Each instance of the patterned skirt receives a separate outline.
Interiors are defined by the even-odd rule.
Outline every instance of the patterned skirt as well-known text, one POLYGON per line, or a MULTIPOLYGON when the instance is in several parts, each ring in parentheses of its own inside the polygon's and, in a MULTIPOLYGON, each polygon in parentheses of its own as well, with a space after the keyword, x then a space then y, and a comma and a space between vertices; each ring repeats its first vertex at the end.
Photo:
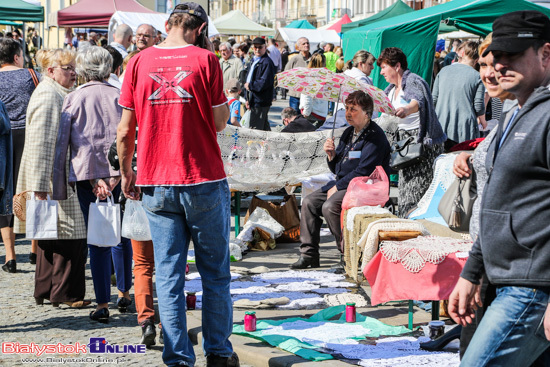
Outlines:
MULTIPOLYGON (((398 217, 405 218, 411 209, 415 207, 429 187, 433 177, 433 164, 436 158, 445 151, 442 143, 429 146, 424 146, 425 152, 427 159, 416 165, 399 170, 399 182, 398 186, 399 190, 398 201, 398 217)), ((407 130, 409 131, 399 130, 398 140, 406 139, 407 135, 412 136, 418 136, 419 129, 407 130)))

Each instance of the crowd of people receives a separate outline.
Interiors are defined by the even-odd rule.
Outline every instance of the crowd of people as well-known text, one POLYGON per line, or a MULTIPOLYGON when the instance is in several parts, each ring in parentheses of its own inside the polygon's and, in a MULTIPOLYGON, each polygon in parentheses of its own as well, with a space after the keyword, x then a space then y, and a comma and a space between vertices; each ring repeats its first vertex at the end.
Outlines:
POLYGON ((166 23, 166 39, 150 24, 141 24, 134 33, 128 25, 118 25, 110 45, 93 31, 86 40, 67 29, 64 48, 38 50, 31 68, 25 68, 24 42, 5 36, 0 41, 0 226, 6 253, 3 271, 16 274, 15 233, 26 233, 26 222, 12 214, 12 196, 27 192, 38 200, 58 201, 57 240, 33 240, 29 260, 36 264, 34 297, 37 304, 67 305, 78 309, 92 304, 85 297, 85 266, 89 255, 96 306, 89 316, 92 321, 108 323, 112 270, 118 291, 116 309, 126 313, 132 304, 132 285, 141 333, 140 343, 154 346, 159 326, 164 364, 194 366, 195 358, 186 328, 185 280, 187 252, 192 240, 203 287, 202 301, 204 346, 208 366, 239 366, 238 358, 229 341, 233 321, 229 282, 230 195, 216 134, 229 125, 270 131, 268 112, 279 91, 285 100, 287 93, 276 86, 277 73, 296 68, 326 68, 371 86, 375 63, 389 85, 384 91, 395 109, 394 115, 379 115, 369 94, 361 90, 351 93, 336 112, 334 104, 288 90, 288 108, 282 110, 283 133, 311 132, 333 124, 345 128, 337 146, 331 137, 324 144, 328 167, 336 177, 305 198, 302 204, 300 257, 291 269, 320 267, 320 233, 323 217, 342 252, 341 205, 349 184, 354 177, 368 176, 380 165, 390 176, 391 144, 409 138, 424 145, 424 160, 399 171, 398 213, 403 219, 414 209, 432 182, 434 160, 450 146, 489 134, 472 154, 458 154, 453 172, 460 177, 476 172, 478 195, 470 229, 475 244, 450 301, 449 314, 463 327, 462 350, 465 365, 481 365, 485 362, 528 365, 536 361, 550 345, 549 269, 548 184, 550 172, 548 104, 550 100, 550 19, 533 10, 506 14, 495 21, 492 33, 481 44, 471 41, 453 44, 434 75, 433 86, 411 71, 406 53, 396 47, 387 47, 376 56, 362 49, 345 63, 341 48, 324 42, 312 53, 308 38, 298 38, 294 52, 260 36, 241 43, 206 38, 203 31, 209 21, 205 10, 195 2, 177 4, 166 23), (142 200, 151 228, 152 241, 121 240, 117 246, 103 247, 86 243, 90 203, 111 197, 116 201, 142 200), (377 118, 391 119, 398 127, 391 140, 377 123, 377 118), (153 297, 153 271, 156 279, 160 324, 156 325, 153 297))

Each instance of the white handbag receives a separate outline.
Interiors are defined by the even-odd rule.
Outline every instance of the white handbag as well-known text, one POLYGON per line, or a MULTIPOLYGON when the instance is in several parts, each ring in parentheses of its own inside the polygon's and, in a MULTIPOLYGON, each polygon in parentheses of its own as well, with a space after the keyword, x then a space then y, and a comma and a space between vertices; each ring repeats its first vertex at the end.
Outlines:
POLYGON ((58 238, 57 225, 58 217, 58 204, 56 200, 51 200, 49 195, 47 196, 47 200, 35 200, 35 193, 30 193, 30 199, 26 203, 26 238, 36 240, 54 240, 58 238))
POLYGON ((88 219, 87 242, 89 244, 101 247, 113 247, 118 245, 121 241, 121 222, 120 205, 114 203, 112 195, 107 198, 107 202, 100 202, 99 198, 90 204, 88 219))
POLYGON ((150 241, 152 238, 149 223, 141 201, 131 200, 133 199, 127 199, 122 224, 122 236, 128 238, 138 241, 150 241))

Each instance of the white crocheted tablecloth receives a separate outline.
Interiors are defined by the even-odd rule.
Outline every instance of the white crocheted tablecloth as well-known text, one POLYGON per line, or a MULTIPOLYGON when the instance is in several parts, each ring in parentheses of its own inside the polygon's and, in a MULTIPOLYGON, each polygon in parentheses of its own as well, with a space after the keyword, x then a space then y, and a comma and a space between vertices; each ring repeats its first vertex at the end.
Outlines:
POLYGON ((356 216, 364 214, 369 215, 391 215, 391 213, 388 209, 377 206, 364 206, 358 207, 351 208, 347 210, 346 225, 347 229, 351 232, 355 231, 354 230, 354 221, 356 216))
POLYGON ((431 236, 421 236, 416 238, 404 241, 383 241, 380 245, 380 250, 387 261, 394 263, 400 262, 406 270, 416 273, 423 269, 424 265, 428 262, 437 265, 444 261, 447 256, 453 253, 470 251, 473 244, 472 241, 453 239, 454 238, 431 236))

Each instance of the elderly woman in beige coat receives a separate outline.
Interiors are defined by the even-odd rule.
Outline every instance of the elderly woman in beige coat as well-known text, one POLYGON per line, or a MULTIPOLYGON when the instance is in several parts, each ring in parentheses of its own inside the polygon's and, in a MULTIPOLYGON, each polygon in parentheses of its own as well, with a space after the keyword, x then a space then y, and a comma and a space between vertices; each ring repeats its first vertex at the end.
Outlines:
MULTIPOLYGON (((30 99, 27 111, 25 143, 17 186, 18 193, 28 190, 39 200, 44 200, 52 190, 52 180, 55 148, 63 102, 65 97, 71 90, 76 80, 75 65, 75 52, 58 48, 57 50, 41 51, 37 54, 37 61, 43 71, 43 78, 30 99)), ((82 307, 88 305, 90 301, 84 301, 85 289, 85 268, 87 253, 85 221, 75 192, 69 198, 58 202, 58 240, 39 240, 38 245, 34 296, 37 304, 43 304, 44 299, 48 299, 55 306, 64 303, 72 307, 82 307)), ((25 222, 15 219, 15 233, 25 233, 25 222)))

